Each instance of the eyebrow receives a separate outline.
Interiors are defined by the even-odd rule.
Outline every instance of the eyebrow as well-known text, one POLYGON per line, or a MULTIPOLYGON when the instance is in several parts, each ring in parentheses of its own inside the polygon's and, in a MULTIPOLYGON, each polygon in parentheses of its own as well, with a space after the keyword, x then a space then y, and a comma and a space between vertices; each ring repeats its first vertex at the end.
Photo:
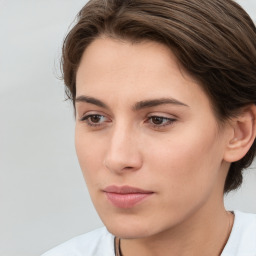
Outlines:
POLYGON ((81 95, 82 96, 78 96, 75 100, 75 102, 83 102, 88 103, 104 108, 109 109, 109 108, 106 104, 99 100, 95 98, 87 96, 81 95))
MULTIPOLYGON (((169 104, 181 106, 189 107, 188 105, 177 100, 173 98, 162 98, 158 99, 151 99, 137 102, 133 107, 132 106, 133 111, 138 111, 142 109, 149 108, 161 105, 169 104)), ((100 100, 93 97, 86 96, 84 95, 80 95, 82 96, 78 96, 75 100, 75 102, 83 102, 91 104, 104 108, 109 109, 109 108, 105 103, 100 100)))
POLYGON ((161 105, 170 104, 181 106, 184 106, 189 107, 188 105, 177 100, 172 98, 159 98, 161 99, 156 99, 148 100, 137 102, 133 108, 134 111, 137 111, 142 109, 147 108, 153 107, 161 105))

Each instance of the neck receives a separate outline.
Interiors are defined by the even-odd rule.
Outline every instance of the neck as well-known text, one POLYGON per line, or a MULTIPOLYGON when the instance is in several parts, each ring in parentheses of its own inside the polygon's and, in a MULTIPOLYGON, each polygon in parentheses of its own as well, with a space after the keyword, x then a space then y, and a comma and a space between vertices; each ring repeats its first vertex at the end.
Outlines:
POLYGON ((144 238, 134 239, 121 239, 121 248, 123 256, 131 256, 138 255, 143 256, 174 255, 185 256, 189 255, 206 256, 204 255, 213 256, 220 255, 229 237, 233 223, 233 219, 232 214, 228 214, 225 209, 223 204, 216 208, 204 207, 190 216, 186 220, 175 227, 173 227, 153 236, 144 238))

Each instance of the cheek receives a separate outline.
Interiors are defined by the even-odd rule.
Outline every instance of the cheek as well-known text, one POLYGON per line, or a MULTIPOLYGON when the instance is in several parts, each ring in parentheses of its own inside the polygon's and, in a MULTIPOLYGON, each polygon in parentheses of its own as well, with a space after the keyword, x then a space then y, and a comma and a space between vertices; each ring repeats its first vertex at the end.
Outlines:
POLYGON ((214 130, 206 132, 192 129, 189 133, 182 133, 176 134, 168 139, 159 143, 156 142, 154 147, 147 146, 147 153, 148 165, 158 180, 158 184, 164 184, 165 188, 168 192, 166 195, 170 198, 171 197, 177 198, 184 201, 184 197, 191 198, 192 195, 198 194, 208 193, 215 184, 222 159, 221 154, 221 147, 216 138, 216 134, 214 130))
POLYGON ((101 168, 102 159, 103 159, 102 153, 103 149, 103 143, 98 143, 100 142, 95 143, 93 136, 90 136, 90 134, 84 132, 82 128, 77 126, 75 134, 75 146, 78 159, 84 177, 87 184, 88 185, 95 180, 94 176, 96 176, 101 168))

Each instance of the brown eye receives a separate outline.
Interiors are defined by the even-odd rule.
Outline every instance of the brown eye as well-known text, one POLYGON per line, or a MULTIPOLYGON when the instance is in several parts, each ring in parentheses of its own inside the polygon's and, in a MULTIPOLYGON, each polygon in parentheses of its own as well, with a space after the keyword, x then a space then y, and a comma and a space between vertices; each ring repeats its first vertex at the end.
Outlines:
POLYGON ((152 116, 154 117, 151 117, 152 123, 156 125, 161 125, 167 118, 160 117, 156 116, 152 116))
POLYGON ((102 116, 98 115, 92 115, 87 119, 91 119, 89 120, 93 123, 99 123, 101 120, 102 116))
POLYGON ((97 114, 89 114, 91 115, 87 115, 81 118, 80 121, 84 122, 90 126, 103 126, 104 124, 105 123, 109 121, 105 116, 97 114))
POLYGON ((166 126, 172 125, 172 124, 177 120, 173 118, 169 118, 161 116, 152 116, 148 118, 147 122, 154 128, 160 129, 166 126))

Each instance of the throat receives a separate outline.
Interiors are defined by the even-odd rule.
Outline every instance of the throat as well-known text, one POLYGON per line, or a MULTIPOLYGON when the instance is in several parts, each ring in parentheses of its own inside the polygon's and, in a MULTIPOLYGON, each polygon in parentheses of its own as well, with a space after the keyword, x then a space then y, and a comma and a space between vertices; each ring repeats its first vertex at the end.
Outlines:
POLYGON ((208 232, 201 232, 200 225, 193 233, 193 228, 187 226, 187 232, 178 234, 173 232, 164 233, 157 237, 155 236, 149 238, 135 239, 121 239, 116 236, 114 240, 115 252, 115 256, 155 256, 170 255, 189 256, 193 255, 200 256, 212 256, 221 255, 222 252, 228 240, 233 226, 234 216, 231 212, 225 212, 225 216, 221 221, 205 224, 205 229, 208 232), (214 229, 214 227, 222 227, 218 229, 214 229))

